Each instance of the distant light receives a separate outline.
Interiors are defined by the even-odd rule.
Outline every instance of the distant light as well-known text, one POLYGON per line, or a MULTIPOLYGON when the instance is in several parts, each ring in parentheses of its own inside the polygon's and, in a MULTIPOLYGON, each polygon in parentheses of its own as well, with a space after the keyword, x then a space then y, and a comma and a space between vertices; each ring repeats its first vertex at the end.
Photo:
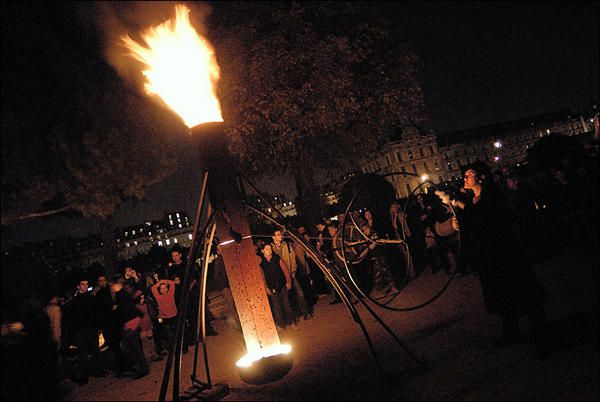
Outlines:
POLYGON ((498 162, 500 158, 499 156, 495 156, 494 159, 497 163, 498 162))
POLYGON ((219 245, 222 246, 230 244, 234 242, 235 240, 232 239, 232 240, 225 241, 220 243, 219 245))
POLYGON ((494 141, 494 146, 497 148, 501 148, 502 146, 502 145, 500 141, 496 141, 495 143, 494 141))
POLYGON ((550 134, 550 130, 548 128, 546 131, 547 134, 550 134))
POLYGON ((429 180, 429 176, 427 174, 423 174, 421 177, 422 181, 425 182, 429 180))

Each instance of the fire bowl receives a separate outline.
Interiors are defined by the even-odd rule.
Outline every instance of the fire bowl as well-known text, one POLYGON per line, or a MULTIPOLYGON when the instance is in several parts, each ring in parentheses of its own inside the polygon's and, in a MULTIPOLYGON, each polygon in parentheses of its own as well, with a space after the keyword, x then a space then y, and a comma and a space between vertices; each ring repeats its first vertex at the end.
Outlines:
POLYGON ((293 364, 293 358, 291 353, 284 353, 262 358, 245 367, 236 366, 241 379, 246 383, 254 385, 262 385, 282 378, 290 371, 293 364))

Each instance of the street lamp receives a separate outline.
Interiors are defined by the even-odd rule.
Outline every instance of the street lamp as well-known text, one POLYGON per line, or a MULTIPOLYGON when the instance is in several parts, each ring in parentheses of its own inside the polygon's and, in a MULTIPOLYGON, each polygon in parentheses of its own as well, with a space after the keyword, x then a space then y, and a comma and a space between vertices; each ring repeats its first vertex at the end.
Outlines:
POLYGON ((499 149, 500 148, 502 147, 502 143, 499 141, 495 141, 494 143, 494 147, 499 149))
MULTIPOLYGON (((210 172, 207 181, 211 201, 210 205, 216 212, 214 216, 217 227, 217 235, 222 242, 233 241, 226 247, 222 247, 221 252, 244 336, 247 354, 238 361, 237 366, 241 379, 250 383, 260 383, 280 378, 290 370, 292 364, 291 347, 281 344, 269 305, 266 291, 251 238, 240 236, 251 232, 245 213, 239 179, 232 169, 231 157, 228 151, 227 138, 224 134, 219 100, 216 96, 216 85, 219 78, 219 71, 214 52, 209 42, 195 31, 189 20, 189 9, 183 5, 176 5, 176 18, 147 30, 143 35, 146 46, 141 45, 126 36, 122 37, 122 43, 129 51, 129 55, 144 64, 145 88, 147 94, 159 97, 168 107, 179 115, 199 144, 203 170, 210 172)), ((179 400, 179 370, 174 378, 173 399, 179 400)), ((166 389, 164 378, 160 399, 164 400, 166 389)), ((181 354, 175 353, 176 367, 181 354)), ((199 204, 197 216, 202 211, 199 204)))

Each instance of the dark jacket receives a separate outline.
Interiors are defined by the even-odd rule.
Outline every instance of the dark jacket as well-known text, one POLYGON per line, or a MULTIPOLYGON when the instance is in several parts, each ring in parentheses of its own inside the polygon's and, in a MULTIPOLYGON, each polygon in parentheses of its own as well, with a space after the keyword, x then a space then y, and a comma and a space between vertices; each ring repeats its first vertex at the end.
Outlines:
POLYGON ((534 272, 532 265, 517 240, 509 224, 507 204, 502 192, 492 187, 483 190, 479 201, 475 204, 471 201, 467 202, 461 217, 461 231, 465 237, 465 253, 470 256, 471 262, 478 271, 486 307, 489 313, 522 315, 528 313, 545 298, 545 294, 534 272))
POLYGON ((71 329, 76 332, 87 329, 93 329, 95 326, 95 317, 96 311, 95 298, 90 292, 80 293, 78 292, 69 303, 68 310, 68 314, 70 326, 71 329))
POLYGON ((280 258, 277 254, 273 254, 271 260, 267 262, 266 258, 262 257, 260 265, 263 271, 267 287, 272 291, 278 292, 285 287, 286 283, 286 278, 284 273, 280 265, 280 258))
POLYGON ((110 288, 106 287, 99 290, 94 297, 95 303, 94 302, 95 314, 95 322, 98 329, 106 329, 109 327, 113 314, 112 308, 113 304, 110 288))
POLYGON ((116 303, 117 307, 116 311, 118 323, 122 325, 135 318, 143 316, 143 313, 136 307, 136 303, 134 299, 123 289, 115 294, 116 303))

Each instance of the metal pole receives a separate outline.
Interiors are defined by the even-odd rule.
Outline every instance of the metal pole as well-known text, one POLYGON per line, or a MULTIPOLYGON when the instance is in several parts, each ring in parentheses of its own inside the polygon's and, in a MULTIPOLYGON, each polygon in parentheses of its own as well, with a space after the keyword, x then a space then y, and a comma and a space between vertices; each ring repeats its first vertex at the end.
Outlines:
MULTIPOLYGON (((200 304, 201 308, 202 337, 204 361, 208 388, 212 388, 212 384, 208 360, 208 354, 206 342, 206 293, 207 285, 208 263, 208 258, 206 258, 203 268, 202 275, 201 302, 200 304)), ((209 255, 212 247, 212 243, 216 229, 216 224, 213 224, 207 248, 207 256, 209 255)))
MULTIPOLYGON (((206 328, 205 324, 206 310, 206 292, 208 268, 209 263, 208 261, 216 228, 216 224, 213 223, 209 236, 206 240, 203 257, 202 279, 200 295, 199 296, 199 305, 198 316, 196 324, 196 339, 199 339, 202 335, 203 350, 208 389, 212 387, 212 383, 210 375, 210 371, 208 363, 208 355, 206 341, 206 328)), ((191 376, 192 382, 199 382, 196 377, 197 377, 198 342, 196 342, 194 350, 194 358, 192 375, 191 376)), ((212 218, 212 214, 210 214, 210 219, 206 222, 208 224, 212 218)))
POLYGON ((181 365, 181 358, 182 346, 181 342, 183 333, 182 332, 187 305, 188 291, 192 269, 190 269, 197 243, 199 222, 202 214, 208 180, 208 172, 204 173, 201 192, 194 223, 194 227, 192 237, 192 243, 188 255, 188 259, 182 287, 181 299, 179 300, 178 311, 177 328, 175 336, 176 342, 172 340, 163 375, 159 397, 160 402, 165 401, 173 360, 175 357, 175 362, 176 370, 174 371, 173 388, 173 401, 179 401, 179 380, 181 365))

